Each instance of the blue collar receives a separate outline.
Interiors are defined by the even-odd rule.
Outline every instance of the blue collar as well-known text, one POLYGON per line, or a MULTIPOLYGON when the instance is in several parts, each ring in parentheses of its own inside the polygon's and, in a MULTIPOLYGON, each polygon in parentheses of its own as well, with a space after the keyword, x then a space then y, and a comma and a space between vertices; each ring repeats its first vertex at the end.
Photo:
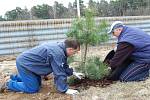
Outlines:
POLYGON ((58 46, 63 49, 65 55, 67 58, 67 53, 65 43, 64 42, 60 42, 59 44, 58 42, 58 46))
POLYGON ((123 38, 123 34, 124 35, 127 28, 127 26, 123 26, 123 29, 118 38, 119 41, 122 36, 123 38))

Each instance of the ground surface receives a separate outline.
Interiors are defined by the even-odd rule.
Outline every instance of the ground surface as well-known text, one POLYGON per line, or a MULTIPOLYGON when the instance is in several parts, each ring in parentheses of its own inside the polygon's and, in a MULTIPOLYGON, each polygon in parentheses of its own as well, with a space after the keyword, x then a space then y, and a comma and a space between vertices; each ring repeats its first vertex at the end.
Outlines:
MULTIPOLYGON (((32 94, 16 93, 12 92, 8 92, 1 94, 0 95, 0 100, 149 100, 150 96, 150 79, 147 80, 142 82, 137 82, 123 83, 117 82, 112 84, 105 87, 93 86, 91 86, 85 89, 80 88, 80 94, 72 96, 60 93, 58 93, 54 87, 53 80, 53 79, 50 75, 50 80, 46 81, 43 80, 42 83, 43 83, 42 88, 39 93, 32 94)), ((8 75, 12 73, 16 73, 15 66, 15 57, 1 57, 0 60, 0 81, 1 83, 2 75, 8 75)), ((89 56, 95 55, 98 56, 102 57, 103 60, 104 56, 108 53, 108 51, 113 48, 105 46, 107 47, 95 47, 92 49, 90 49, 88 54, 90 54, 89 56)))

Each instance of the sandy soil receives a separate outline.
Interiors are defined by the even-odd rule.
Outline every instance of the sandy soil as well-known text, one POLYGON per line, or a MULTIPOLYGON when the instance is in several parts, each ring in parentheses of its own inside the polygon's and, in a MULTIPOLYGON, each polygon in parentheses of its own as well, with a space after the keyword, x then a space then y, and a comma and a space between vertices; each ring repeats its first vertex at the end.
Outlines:
MULTIPOLYGON (((39 92, 39 93, 32 94, 18 93, 18 92, 16 93, 8 91, 4 92, 6 93, 0 94, 0 100, 72 100, 72 96, 60 93, 54 88, 53 79, 53 77, 51 76, 48 77, 51 78, 47 81, 43 80, 42 83, 42 87, 40 91, 39 92)), ((2 77, 4 76, 8 76, 8 75, 17 73, 15 65, 15 60, 10 60, 12 61, 6 61, 0 62, 0 82, 2 82, 2 77)))
MULTIPOLYGON (((87 90, 82 90, 81 89, 80 94, 72 96, 64 94, 57 92, 55 88, 54 87, 53 80, 52 76, 51 79, 47 81, 42 80, 42 87, 39 93, 31 94, 20 93, 8 92, 1 94, 0 95, 0 100, 149 100, 150 96, 150 79, 145 80, 147 81, 139 82, 135 82, 123 83, 117 82, 104 88, 98 87, 92 87, 92 86, 87 90)), ((15 61, 13 57, 12 57, 13 59, 8 58, 10 59, 1 60, 0 65, 0 83, 2 78, 1 74, 2 75, 8 75, 14 73, 16 73, 15 66, 15 61)), ((104 46, 102 47, 91 47, 95 49, 90 49, 88 54, 91 54, 88 56, 95 56, 93 55, 99 56, 103 59, 109 51, 110 50, 112 49, 112 46, 104 46)))

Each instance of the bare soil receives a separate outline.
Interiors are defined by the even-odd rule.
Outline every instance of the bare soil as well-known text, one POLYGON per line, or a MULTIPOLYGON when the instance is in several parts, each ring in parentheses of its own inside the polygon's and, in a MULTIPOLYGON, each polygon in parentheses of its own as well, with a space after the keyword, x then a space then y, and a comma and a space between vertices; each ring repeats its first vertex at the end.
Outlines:
POLYGON ((72 97, 69 95, 64 94, 60 93, 57 91, 56 90, 54 87, 53 82, 54 81, 50 80, 48 81, 43 81, 41 91, 40 89, 39 93, 31 94, 20 93, 16 92, 17 93, 8 91, 4 92, 6 93, 0 94, 0 100, 72 100, 72 97))
POLYGON ((85 78, 80 80, 76 79, 77 80, 73 83, 68 85, 71 85, 69 86, 80 91, 86 90, 90 88, 91 86, 95 87, 99 87, 103 88, 107 87, 107 86, 112 84, 116 82, 110 81, 112 80, 107 80, 107 78, 105 78, 97 80, 93 80, 88 78, 85 78))

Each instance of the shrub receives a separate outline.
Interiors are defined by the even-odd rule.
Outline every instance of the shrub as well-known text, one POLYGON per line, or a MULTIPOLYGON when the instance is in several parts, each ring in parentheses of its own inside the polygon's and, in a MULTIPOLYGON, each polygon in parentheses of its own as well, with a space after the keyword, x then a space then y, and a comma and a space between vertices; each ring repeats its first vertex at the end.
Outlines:
POLYGON ((67 58, 67 63, 69 64, 73 62, 74 62, 74 56, 70 57, 67 58))
POLYGON ((88 59, 83 69, 82 63, 78 68, 75 68, 80 72, 86 73, 85 74, 85 76, 89 78, 90 79, 96 80, 101 79, 105 76, 108 75, 109 72, 108 67, 108 66, 101 61, 100 62, 100 58, 96 57, 92 57, 88 58, 88 59))
POLYGON ((85 68, 86 76, 90 78, 91 79, 97 80, 102 78, 108 74, 108 69, 107 71, 108 67, 106 66, 107 65, 100 61, 100 58, 96 57, 93 57, 93 58, 88 59, 88 61, 85 66, 87 66, 85 68))
POLYGON ((80 80, 73 76, 71 76, 67 79, 67 83, 70 85, 72 85, 78 83, 80 80))

